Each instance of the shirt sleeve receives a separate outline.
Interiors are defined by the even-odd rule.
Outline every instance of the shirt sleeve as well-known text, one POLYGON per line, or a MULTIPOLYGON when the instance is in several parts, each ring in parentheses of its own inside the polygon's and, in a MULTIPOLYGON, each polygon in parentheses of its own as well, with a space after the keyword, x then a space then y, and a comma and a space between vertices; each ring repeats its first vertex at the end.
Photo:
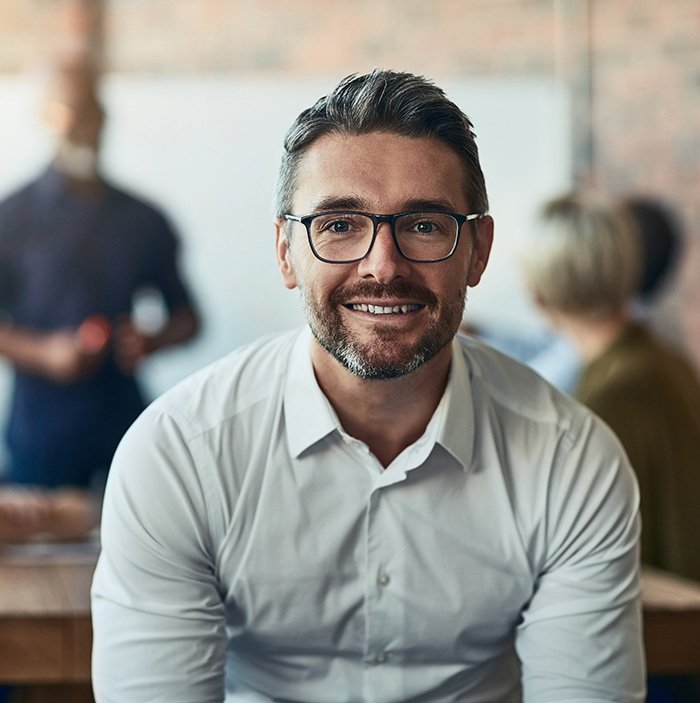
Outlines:
POLYGON ((0 323, 3 317, 10 317, 13 313, 13 308, 15 300, 17 285, 17 276, 14 264, 15 239, 22 226, 22 215, 28 206, 28 204, 16 196, 0 203, 0 323))
POLYGON ((522 663, 523 703, 642 703, 645 696, 645 677, 641 617, 641 590, 639 574, 639 543, 638 488, 627 459, 617 439, 596 417, 587 414, 579 430, 564 439, 550 480, 544 542, 547 546, 538 565, 539 575, 533 595, 516 633, 516 647, 522 663))
POLYGON ((222 703, 224 696, 225 620, 223 603, 215 571, 212 540, 205 495, 188 442, 171 417, 150 407, 128 432, 117 451, 109 477, 104 504, 101 535, 102 549, 92 586, 93 642, 93 684, 97 703, 193 703, 222 703))
POLYGON ((192 307, 193 303, 191 294, 184 281, 180 267, 181 242, 169 220, 159 212, 155 211, 150 213, 151 218, 149 242, 146 250, 148 258, 147 283, 155 288, 161 293, 166 308, 171 312, 176 309, 185 306, 192 307))

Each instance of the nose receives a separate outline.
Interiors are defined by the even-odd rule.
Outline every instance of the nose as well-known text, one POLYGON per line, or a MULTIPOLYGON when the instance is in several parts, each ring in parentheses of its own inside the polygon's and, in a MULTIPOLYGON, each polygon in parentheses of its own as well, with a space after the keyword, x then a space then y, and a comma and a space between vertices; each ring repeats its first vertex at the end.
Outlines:
POLYGON ((398 278, 407 276, 410 271, 410 263, 400 254, 392 236, 391 227, 388 222, 381 222, 378 227, 376 236, 371 249, 367 256, 358 263, 358 274, 363 277, 373 277, 378 283, 386 284, 398 278))

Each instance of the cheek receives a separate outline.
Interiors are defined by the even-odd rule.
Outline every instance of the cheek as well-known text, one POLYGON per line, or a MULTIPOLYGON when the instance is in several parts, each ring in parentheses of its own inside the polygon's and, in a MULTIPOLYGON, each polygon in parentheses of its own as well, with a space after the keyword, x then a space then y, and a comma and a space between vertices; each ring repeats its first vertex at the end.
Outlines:
POLYGON ((311 261, 304 256, 300 257, 294 256, 292 262, 296 285, 305 295, 317 299, 322 299, 328 296, 335 287, 334 278, 331 271, 324 270, 324 266, 320 261, 318 266, 315 260, 311 261))
POLYGON ((467 260, 454 258, 454 260, 449 260, 450 266, 440 272, 433 281, 432 289, 441 297, 446 300, 452 300, 464 294, 470 279, 470 262, 467 260))

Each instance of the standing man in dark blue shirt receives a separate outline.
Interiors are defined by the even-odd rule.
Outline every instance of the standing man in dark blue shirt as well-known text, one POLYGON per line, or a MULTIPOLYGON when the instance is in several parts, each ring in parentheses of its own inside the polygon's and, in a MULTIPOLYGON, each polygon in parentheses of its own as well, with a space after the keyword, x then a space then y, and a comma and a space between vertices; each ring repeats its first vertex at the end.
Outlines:
POLYGON ((188 340, 196 334, 199 320, 177 267, 178 241, 165 217, 153 207, 106 182, 98 172, 98 151, 104 115, 96 94, 94 77, 83 65, 62 65, 43 110, 46 124, 57 137, 55 158, 45 173, 0 204, 0 353, 14 365, 15 378, 6 437, 10 462, 7 478, 13 482, 49 487, 64 485, 88 487, 97 471, 106 470, 120 437, 146 404, 133 374, 143 358, 159 349, 188 340), (168 317, 157 332, 146 334, 131 319, 134 295, 145 288, 158 290, 164 302, 168 317))

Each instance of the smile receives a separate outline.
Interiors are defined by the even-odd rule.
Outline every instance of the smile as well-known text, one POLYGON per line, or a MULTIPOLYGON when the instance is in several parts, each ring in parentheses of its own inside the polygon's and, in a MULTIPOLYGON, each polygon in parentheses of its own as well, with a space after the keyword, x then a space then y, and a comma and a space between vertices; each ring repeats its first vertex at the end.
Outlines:
POLYGON ((416 304, 408 304, 392 306, 382 306, 367 304, 352 304, 347 306, 353 310, 365 312, 376 315, 395 314, 405 314, 419 309, 423 306, 416 304))

